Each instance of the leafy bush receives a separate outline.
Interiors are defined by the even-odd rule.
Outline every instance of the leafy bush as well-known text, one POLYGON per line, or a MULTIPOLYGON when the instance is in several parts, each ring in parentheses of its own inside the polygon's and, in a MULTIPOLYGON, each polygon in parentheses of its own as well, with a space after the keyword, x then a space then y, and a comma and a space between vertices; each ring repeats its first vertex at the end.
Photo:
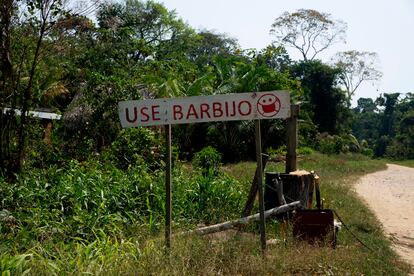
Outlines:
POLYGON ((272 157, 281 156, 285 156, 287 152, 287 148, 286 145, 284 145, 276 149, 271 148, 271 147, 266 149, 265 151, 268 155, 272 157))
POLYGON ((407 159, 413 159, 414 157, 414 143, 413 138, 409 137, 409 133, 405 134, 400 134, 391 140, 386 149, 386 157, 398 160, 407 159))
POLYGON ((326 133, 322 133, 318 135, 318 146, 317 148, 320 152, 328 154, 334 154, 352 152, 357 153, 361 152, 361 148, 358 141, 352 134, 348 134, 340 136, 336 135, 330 135, 326 133))
POLYGON ((362 154, 369 157, 373 157, 374 156, 374 152, 373 149, 370 148, 368 142, 366 140, 362 140, 360 143, 361 153, 362 154))
POLYGON ((161 144, 153 131, 147 128, 131 128, 121 130, 120 133, 109 149, 106 153, 106 157, 115 162, 117 167, 125 170, 132 166, 140 166, 145 165, 152 169, 157 169, 160 165, 160 159, 162 151, 161 144))
POLYGON ((194 154, 193 161, 193 163, 192 161, 194 167, 202 170, 203 175, 205 176, 209 174, 217 175, 219 171, 222 157, 221 153, 220 153, 214 148, 210 146, 209 146, 194 154))
POLYGON ((299 147, 297 150, 298 154, 301 155, 309 155, 314 153, 314 150, 312 148, 303 146, 304 147, 299 147))
POLYGON ((317 149, 321 152, 327 154, 333 154, 342 152, 343 144, 342 139, 336 135, 332 136, 327 134, 328 133, 323 133, 318 136, 318 147, 317 149))

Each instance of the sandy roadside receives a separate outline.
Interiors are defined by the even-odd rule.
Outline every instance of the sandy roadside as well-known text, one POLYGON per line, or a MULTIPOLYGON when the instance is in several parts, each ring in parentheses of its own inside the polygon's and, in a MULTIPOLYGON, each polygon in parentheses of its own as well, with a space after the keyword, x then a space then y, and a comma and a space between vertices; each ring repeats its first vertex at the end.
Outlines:
POLYGON ((355 187, 356 192, 365 200, 367 204, 374 212, 383 225, 386 234, 390 236, 395 249, 398 254, 411 263, 412 267, 412 273, 414 273, 414 168, 410 168, 391 164, 387 164, 387 169, 385 170, 363 176, 357 183, 355 187))

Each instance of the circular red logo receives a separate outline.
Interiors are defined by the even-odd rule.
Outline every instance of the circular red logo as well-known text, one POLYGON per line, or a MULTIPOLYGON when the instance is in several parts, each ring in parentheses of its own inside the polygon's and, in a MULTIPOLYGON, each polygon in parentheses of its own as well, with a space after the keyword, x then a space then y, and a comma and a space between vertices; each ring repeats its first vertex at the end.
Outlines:
POLYGON ((257 109, 260 114, 265 117, 272 117, 276 115, 279 111, 281 106, 279 98, 272 94, 265 94, 260 97, 257 102, 257 109))

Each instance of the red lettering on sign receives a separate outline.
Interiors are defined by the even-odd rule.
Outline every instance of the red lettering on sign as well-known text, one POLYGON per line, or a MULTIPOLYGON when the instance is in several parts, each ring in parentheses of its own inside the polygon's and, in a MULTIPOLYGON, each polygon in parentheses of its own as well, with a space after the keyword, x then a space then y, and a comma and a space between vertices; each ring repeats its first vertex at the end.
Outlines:
POLYGON ((250 102, 245 100, 241 101, 238 105, 238 111, 240 115, 245 116, 250 115, 252 110, 252 107, 250 102), (243 104, 247 104, 248 109, 246 113, 245 111, 243 114, 242 106, 243 104))
POLYGON ((229 107, 229 103, 227 102, 225 102, 225 105, 226 117, 234 117, 236 114, 236 105, 234 101, 232 101, 232 109, 230 112, 229 107))
POLYGON ((201 104, 200 105, 200 116, 202 120, 204 118, 204 114, 208 115, 207 116, 207 118, 211 118, 210 115, 209 110, 210 106, 208 104, 205 103, 201 104))
POLYGON ((158 121, 161 119, 158 117, 155 116, 159 114, 159 110, 157 109, 161 106, 157 105, 155 105, 151 107, 152 111, 152 120, 154 121, 158 121))
POLYGON ((198 119, 198 115, 195 108, 193 104, 190 104, 186 118, 188 120, 190 117, 191 116, 195 117, 195 119, 198 119))
POLYGON ((213 115, 215 118, 220 117, 224 116, 223 115, 222 104, 218 102, 214 102, 213 105, 213 115))
POLYGON ((174 120, 181 120, 183 118, 182 107, 179 105, 173 105, 173 116, 174 120))
POLYGON ((142 107, 141 110, 141 116, 142 114, 141 122, 148 122, 150 117, 149 116, 147 112, 144 111, 148 111, 148 107, 142 107))
POLYGON ((126 120, 130 123, 135 123, 137 119, 137 107, 134 107, 134 118, 132 119, 130 118, 129 109, 127 108, 125 108, 126 120))

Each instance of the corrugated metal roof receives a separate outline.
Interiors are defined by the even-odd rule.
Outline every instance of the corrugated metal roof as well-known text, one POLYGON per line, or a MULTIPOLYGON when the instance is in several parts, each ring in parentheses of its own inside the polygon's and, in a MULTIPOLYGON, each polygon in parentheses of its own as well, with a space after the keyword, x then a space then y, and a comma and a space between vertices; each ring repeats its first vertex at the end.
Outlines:
MULTIPOLYGON (((28 111, 27 114, 29 116, 42 119, 59 120, 61 119, 62 115, 50 112, 38 111, 28 111)), ((12 110, 11 108, 3 108, 3 113, 5 114, 12 110)), ((17 109, 14 109, 15 114, 20 116, 21 114, 21 110, 17 109)))

